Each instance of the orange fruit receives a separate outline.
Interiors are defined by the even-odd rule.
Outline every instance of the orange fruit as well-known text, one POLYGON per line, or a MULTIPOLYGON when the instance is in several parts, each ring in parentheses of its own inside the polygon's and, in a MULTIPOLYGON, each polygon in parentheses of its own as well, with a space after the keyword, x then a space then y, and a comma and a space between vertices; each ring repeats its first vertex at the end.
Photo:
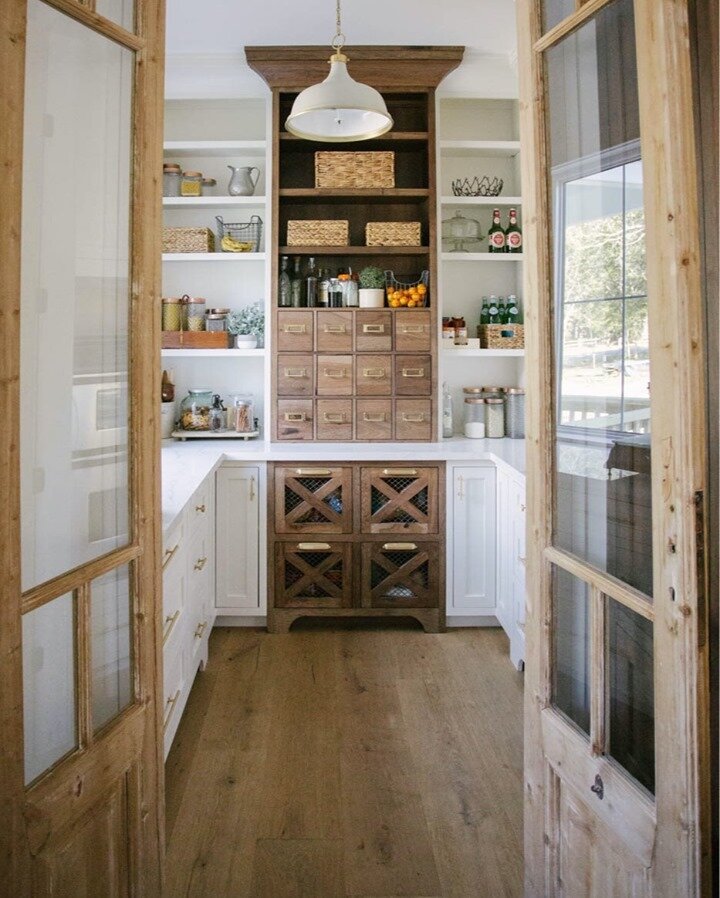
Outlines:
POLYGON ((416 290, 419 294, 423 295, 426 294, 427 290, 426 286, 422 283, 417 285, 416 290))

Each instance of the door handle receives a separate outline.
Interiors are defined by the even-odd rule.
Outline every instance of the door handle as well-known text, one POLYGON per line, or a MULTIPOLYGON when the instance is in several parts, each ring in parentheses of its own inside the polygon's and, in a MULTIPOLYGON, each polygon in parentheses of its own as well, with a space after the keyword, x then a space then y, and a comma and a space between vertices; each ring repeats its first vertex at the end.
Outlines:
POLYGON ((364 412, 363 415, 363 421, 370 423, 380 423, 384 422, 386 418, 385 414, 375 414, 364 412))
POLYGON ((294 473, 298 476, 305 476, 314 477, 312 476, 322 477, 331 476, 332 473, 330 469, 314 468, 297 468, 294 473))
POLYGON ((205 513, 206 509, 206 507, 204 503, 203 504, 195 506, 195 511, 198 513, 205 513))
POLYGON ((402 368, 402 376, 409 378, 421 378, 425 376, 424 368, 402 368))
POLYGON ((162 566, 163 571, 179 549, 179 542, 171 549, 166 549, 162 566))
POLYGON ((345 325, 324 325, 324 332, 330 334, 346 334, 347 330, 345 325))
POLYGON ((164 718, 163 721, 163 732, 166 730, 180 694, 181 689, 178 689, 173 696, 166 701, 164 718))
POLYGON ((201 639, 207 626, 207 621, 198 624, 194 634, 195 638, 201 639))
POLYGON ((207 557, 201 557, 195 562, 194 566, 194 570, 198 571, 202 571, 207 561, 207 557))
POLYGON ((293 379, 299 379, 307 377, 308 373, 306 368, 285 368, 284 373, 286 377, 293 379))
POLYGON ((306 324, 290 324, 284 326, 284 332, 287 334, 302 334, 306 333, 307 329, 306 324))
POLYGON ((382 547, 384 551, 416 551, 418 547, 416 543, 385 543, 382 547))
POLYGON ((345 419, 343 413, 324 413, 323 418, 326 423, 336 423, 340 424, 344 423, 345 419))
POLYGON ((385 326, 381 324, 363 324, 363 334, 383 334, 385 331, 385 326))
POLYGON ((363 376, 367 378, 384 378, 386 374, 386 369, 382 368, 364 368, 363 371, 363 376))
POLYGON ((601 777, 598 773, 595 777, 594 784, 590 786, 590 791, 594 793, 598 798, 599 800, 603 800, 604 796, 604 784, 601 777))
POLYGON ((382 471, 383 476, 397 476, 401 477, 416 476, 418 472, 416 469, 411 469, 399 468, 395 469, 391 468, 387 468, 382 471))
POLYGON ((309 551, 329 551, 332 546, 328 543, 297 543, 297 551, 302 552, 309 551))
POLYGON ((172 615, 167 615, 165 619, 166 626, 163 635, 163 645, 166 643, 181 613, 181 609, 177 609, 172 615))
POLYGON ((347 369, 343 368, 335 369, 325 368, 323 372, 324 376, 331 379, 344 379, 347 375, 347 369))
POLYGON ((459 486, 458 493, 458 497, 462 502, 464 499, 464 477, 460 474, 458 477, 458 482, 459 486))
POLYGON ((421 412, 420 414, 402 413, 402 421, 409 423, 421 423, 425 420, 425 416, 421 412))
POLYGON ((401 333, 406 334, 420 334, 424 333, 424 326, 420 325, 405 325, 401 327, 401 333))
POLYGON ((303 422, 307 419, 305 413, 284 413, 284 420, 288 422, 303 422))

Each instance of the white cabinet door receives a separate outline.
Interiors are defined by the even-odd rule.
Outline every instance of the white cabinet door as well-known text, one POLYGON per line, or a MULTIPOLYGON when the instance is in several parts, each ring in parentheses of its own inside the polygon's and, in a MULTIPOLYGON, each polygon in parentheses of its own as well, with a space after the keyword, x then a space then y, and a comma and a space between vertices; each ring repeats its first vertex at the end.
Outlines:
POLYGON ((259 577, 260 522, 259 505, 260 485, 259 468, 251 466, 224 466, 216 473, 216 554, 217 558, 215 607, 222 610, 233 609, 258 612, 260 608, 259 577))
POLYGON ((513 566, 511 557, 512 535, 512 513, 511 481, 505 470, 497 470, 497 617, 504 630, 509 634, 513 618, 513 579, 512 574, 513 566))
POLYGON ((493 465, 453 467, 452 534, 452 588, 447 615, 474 615, 485 616, 494 615, 496 610, 496 473, 493 465))
POLYGON ((517 668, 524 666, 525 644, 524 626, 525 622, 525 547, 526 537, 525 533, 526 521, 525 498, 526 493, 524 480, 513 480, 510 487, 512 500, 512 551, 511 555, 513 580, 512 585, 512 626, 510 630, 511 644, 511 658, 517 668))

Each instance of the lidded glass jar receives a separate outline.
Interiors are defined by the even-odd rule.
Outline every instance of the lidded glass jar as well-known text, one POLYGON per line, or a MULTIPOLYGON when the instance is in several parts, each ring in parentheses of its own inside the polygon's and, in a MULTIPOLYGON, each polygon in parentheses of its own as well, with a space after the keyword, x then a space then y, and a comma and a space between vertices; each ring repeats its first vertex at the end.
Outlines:
POLYGON ((254 414, 254 398, 252 394, 232 394, 229 408, 228 409, 228 428, 233 430, 238 433, 251 433, 255 431, 254 414))
POLYGON ((227 323, 230 310, 221 308, 212 308, 207 310, 205 317, 205 329, 210 332, 219 332, 227 330, 227 323))
POLYGON ((198 197, 202 195, 203 183, 203 177, 201 172, 195 171, 184 171, 182 175, 181 188, 181 196, 192 197, 198 197))
POLYGON ((508 388, 506 393, 505 420, 506 434, 509 438, 516 439, 521 439, 525 438, 525 390, 521 388, 508 388))
POLYGON ((502 398, 490 397, 484 399, 486 411, 486 436, 489 438, 503 438, 505 435, 504 410, 504 401, 502 398))
POLYGON ((184 300, 186 304, 187 314, 186 322, 188 331, 203 331, 205 328, 205 310, 206 300, 203 298, 185 296, 184 300))
POLYGON ((213 402, 211 389, 206 387, 190 388, 187 395, 182 401, 180 408, 180 430, 205 431, 210 430, 210 412, 213 402))
POLYGON ((182 170, 180 165, 166 162, 163 166, 163 197, 179 197, 181 194, 182 170))
POLYGON ((184 320, 185 304, 183 298, 175 297, 162 297, 162 331, 179 331, 183 329, 184 325, 184 320))
POLYGON ((486 437, 485 410, 485 400, 479 396, 466 396, 464 402, 464 435, 469 438, 478 439, 482 439, 486 437))
POLYGON ((484 398, 497 398, 504 399, 506 391, 506 388, 501 386, 483 386, 482 391, 484 398))

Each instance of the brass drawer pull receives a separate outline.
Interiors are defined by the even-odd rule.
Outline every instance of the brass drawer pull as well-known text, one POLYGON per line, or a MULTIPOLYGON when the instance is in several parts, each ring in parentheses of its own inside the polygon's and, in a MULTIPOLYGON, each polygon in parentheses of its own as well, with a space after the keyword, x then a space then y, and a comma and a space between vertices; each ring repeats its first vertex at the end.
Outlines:
POLYGON ((364 368, 363 371, 363 376, 367 378, 384 378, 386 375, 386 369, 382 368, 364 368))
POLYGON ((165 569, 177 552, 180 544, 178 543, 171 549, 166 549, 164 555, 162 566, 163 571, 165 569))
POLYGON ((286 377, 291 378, 297 379, 306 378, 308 375, 308 370, 305 368, 285 368, 284 373, 286 377))
POLYGON ((207 562, 207 557, 201 557, 195 562, 194 566, 194 570, 198 571, 202 571, 204 567, 207 562))
POLYGON ((398 476, 403 477, 412 476, 416 476, 418 473, 417 469, 393 468, 387 468, 382 471, 384 476, 398 476))
POLYGON ((206 506, 203 502, 203 504, 195 506, 195 511, 198 513, 205 513, 206 509, 206 506))
POLYGON ((322 477, 331 476, 332 473, 330 469, 313 468, 297 468, 294 473, 298 476, 309 476, 307 477, 318 476, 322 477))
POLYGON ((329 551, 332 546, 328 543, 314 543, 311 542, 307 543, 297 543, 297 551, 303 552, 308 551, 308 552, 317 551, 329 551))
POLYGON ((166 643, 180 615, 181 611, 179 608, 173 615, 167 615, 165 619, 166 626, 163 633, 163 645, 166 643))
POLYGON ((249 493, 249 501, 254 501, 255 497, 255 476, 251 476, 250 480, 249 493))
POLYGON ((284 413, 284 420, 288 422, 303 422, 307 419, 305 413, 284 413))
POLYGON ((343 413, 323 413, 323 420, 327 423, 336 423, 341 424, 345 422, 345 417, 343 413))
POLYGON ((363 324, 363 334, 383 334, 385 331, 385 326, 382 324, 363 324))
POLYGON ((205 629, 207 628, 207 621, 198 624, 193 637, 200 639, 203 637, 205 629))
POLYGON ((381 423, 386 420, 386 416, 384 413, 376 414, 365 412, 363 415, 363 421, 370 423, 381 423))
POLYGON ((416 543, 405 543, 399 542, 397 543, 387 543, 383 544, 382 549, 385 551, 416 551, 418 547, 416 543))
POLYGON ((180 694, 181 689, 178 689, 172 697, 167 699, 165 707, 165 712, 163 722, 163 732, 166 730, 180 694))
POLYGON ((402 376, 409 378, 421 378, 425 376, 425 368, 402 368, 402 376))
POLYGON ((417 414, 403 413, 402 418, 403 421, 409 423, 421 423, 425 421, 425 415, 421 413, 417 414))
POLYGON ((323 373, 325 377, 332 379, 344 379, 347 375, 347 368, 339 368, 335 369, 331 368, 324 368, 323 373))
POLYGON ((324 325, 324 332, 330 334, 344 334, 348 331, 345 325, 324 325))
POLYGON ((307 331, 307 326, 304 324, 289 324, 285 325, 283 329, 286 334, 305 334, 307 331))
POLYGON ((422 334, 426 331, 423 325, 402 325, 401 328, 401 333, 406 334, 422 334))

